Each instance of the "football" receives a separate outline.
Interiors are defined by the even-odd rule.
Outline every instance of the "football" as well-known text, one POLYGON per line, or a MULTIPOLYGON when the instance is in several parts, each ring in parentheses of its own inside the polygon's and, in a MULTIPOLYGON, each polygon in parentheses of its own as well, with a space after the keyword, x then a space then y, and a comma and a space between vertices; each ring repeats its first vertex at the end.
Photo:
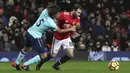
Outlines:
POLYGON ((110 61, 108 65, 108 67, 110 70, 117 71, 119 68, 119 63, 116 61, 110 61))

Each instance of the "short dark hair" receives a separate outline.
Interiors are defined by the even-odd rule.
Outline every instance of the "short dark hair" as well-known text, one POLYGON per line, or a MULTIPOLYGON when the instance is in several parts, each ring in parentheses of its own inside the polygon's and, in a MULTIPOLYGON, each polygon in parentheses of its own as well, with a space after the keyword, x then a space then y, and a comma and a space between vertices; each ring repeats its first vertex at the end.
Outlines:
POLYGON ((75 4, 72 8, 72 10, 76 10, 79 9, 83 10, 82 6, 78 5, 80 4, 75 4))
POLYGON ((47 7, 48 13, 50 17, 52 17, 57 14, 57 13, 61 11, 60 7, 57 5, 53 3, 49 3, 47 7))

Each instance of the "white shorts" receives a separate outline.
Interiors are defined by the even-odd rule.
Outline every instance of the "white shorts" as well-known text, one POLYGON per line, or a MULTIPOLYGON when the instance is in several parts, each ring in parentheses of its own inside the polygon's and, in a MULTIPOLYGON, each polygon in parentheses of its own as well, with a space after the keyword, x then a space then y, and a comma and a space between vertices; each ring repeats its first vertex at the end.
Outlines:
POLYGON ((61 47, 64 49, 70 48, 74 49, 73 43, 72 42, 70 38, 65 39, 61 40, 58 40, 54 38, 53 39, 51 51, 51 53, 58 53, 61 47))

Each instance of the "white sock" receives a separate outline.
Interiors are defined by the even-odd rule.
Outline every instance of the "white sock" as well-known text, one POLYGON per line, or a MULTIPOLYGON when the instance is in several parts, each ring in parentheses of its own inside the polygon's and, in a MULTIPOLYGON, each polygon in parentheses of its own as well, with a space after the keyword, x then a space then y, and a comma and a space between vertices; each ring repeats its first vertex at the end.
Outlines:
POLYGON ((23 66, 29 66, 30 64, 34 64, 40 62, 41 60, 40 56, 38 55, 37 55, 23 64, 25 65, 23 66))
POLYGON ((27 53, 28 52, 24 52, 23 50, 21 51, 20 51, 18 56, 15 62, 16 62, 17 65, 19 65, 22 60, 27 53))

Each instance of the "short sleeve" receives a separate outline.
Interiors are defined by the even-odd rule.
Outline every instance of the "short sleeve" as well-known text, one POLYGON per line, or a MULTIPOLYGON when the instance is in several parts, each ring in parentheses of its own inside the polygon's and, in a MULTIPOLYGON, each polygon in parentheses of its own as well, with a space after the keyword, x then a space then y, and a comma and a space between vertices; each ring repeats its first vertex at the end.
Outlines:
POLYGON ((51 30, 56 31, 58 27, 57 28, 57 24, 53 21, 55 20, 51 20, 47 23, 49 23, 49 29, 53 29, 51 30))

